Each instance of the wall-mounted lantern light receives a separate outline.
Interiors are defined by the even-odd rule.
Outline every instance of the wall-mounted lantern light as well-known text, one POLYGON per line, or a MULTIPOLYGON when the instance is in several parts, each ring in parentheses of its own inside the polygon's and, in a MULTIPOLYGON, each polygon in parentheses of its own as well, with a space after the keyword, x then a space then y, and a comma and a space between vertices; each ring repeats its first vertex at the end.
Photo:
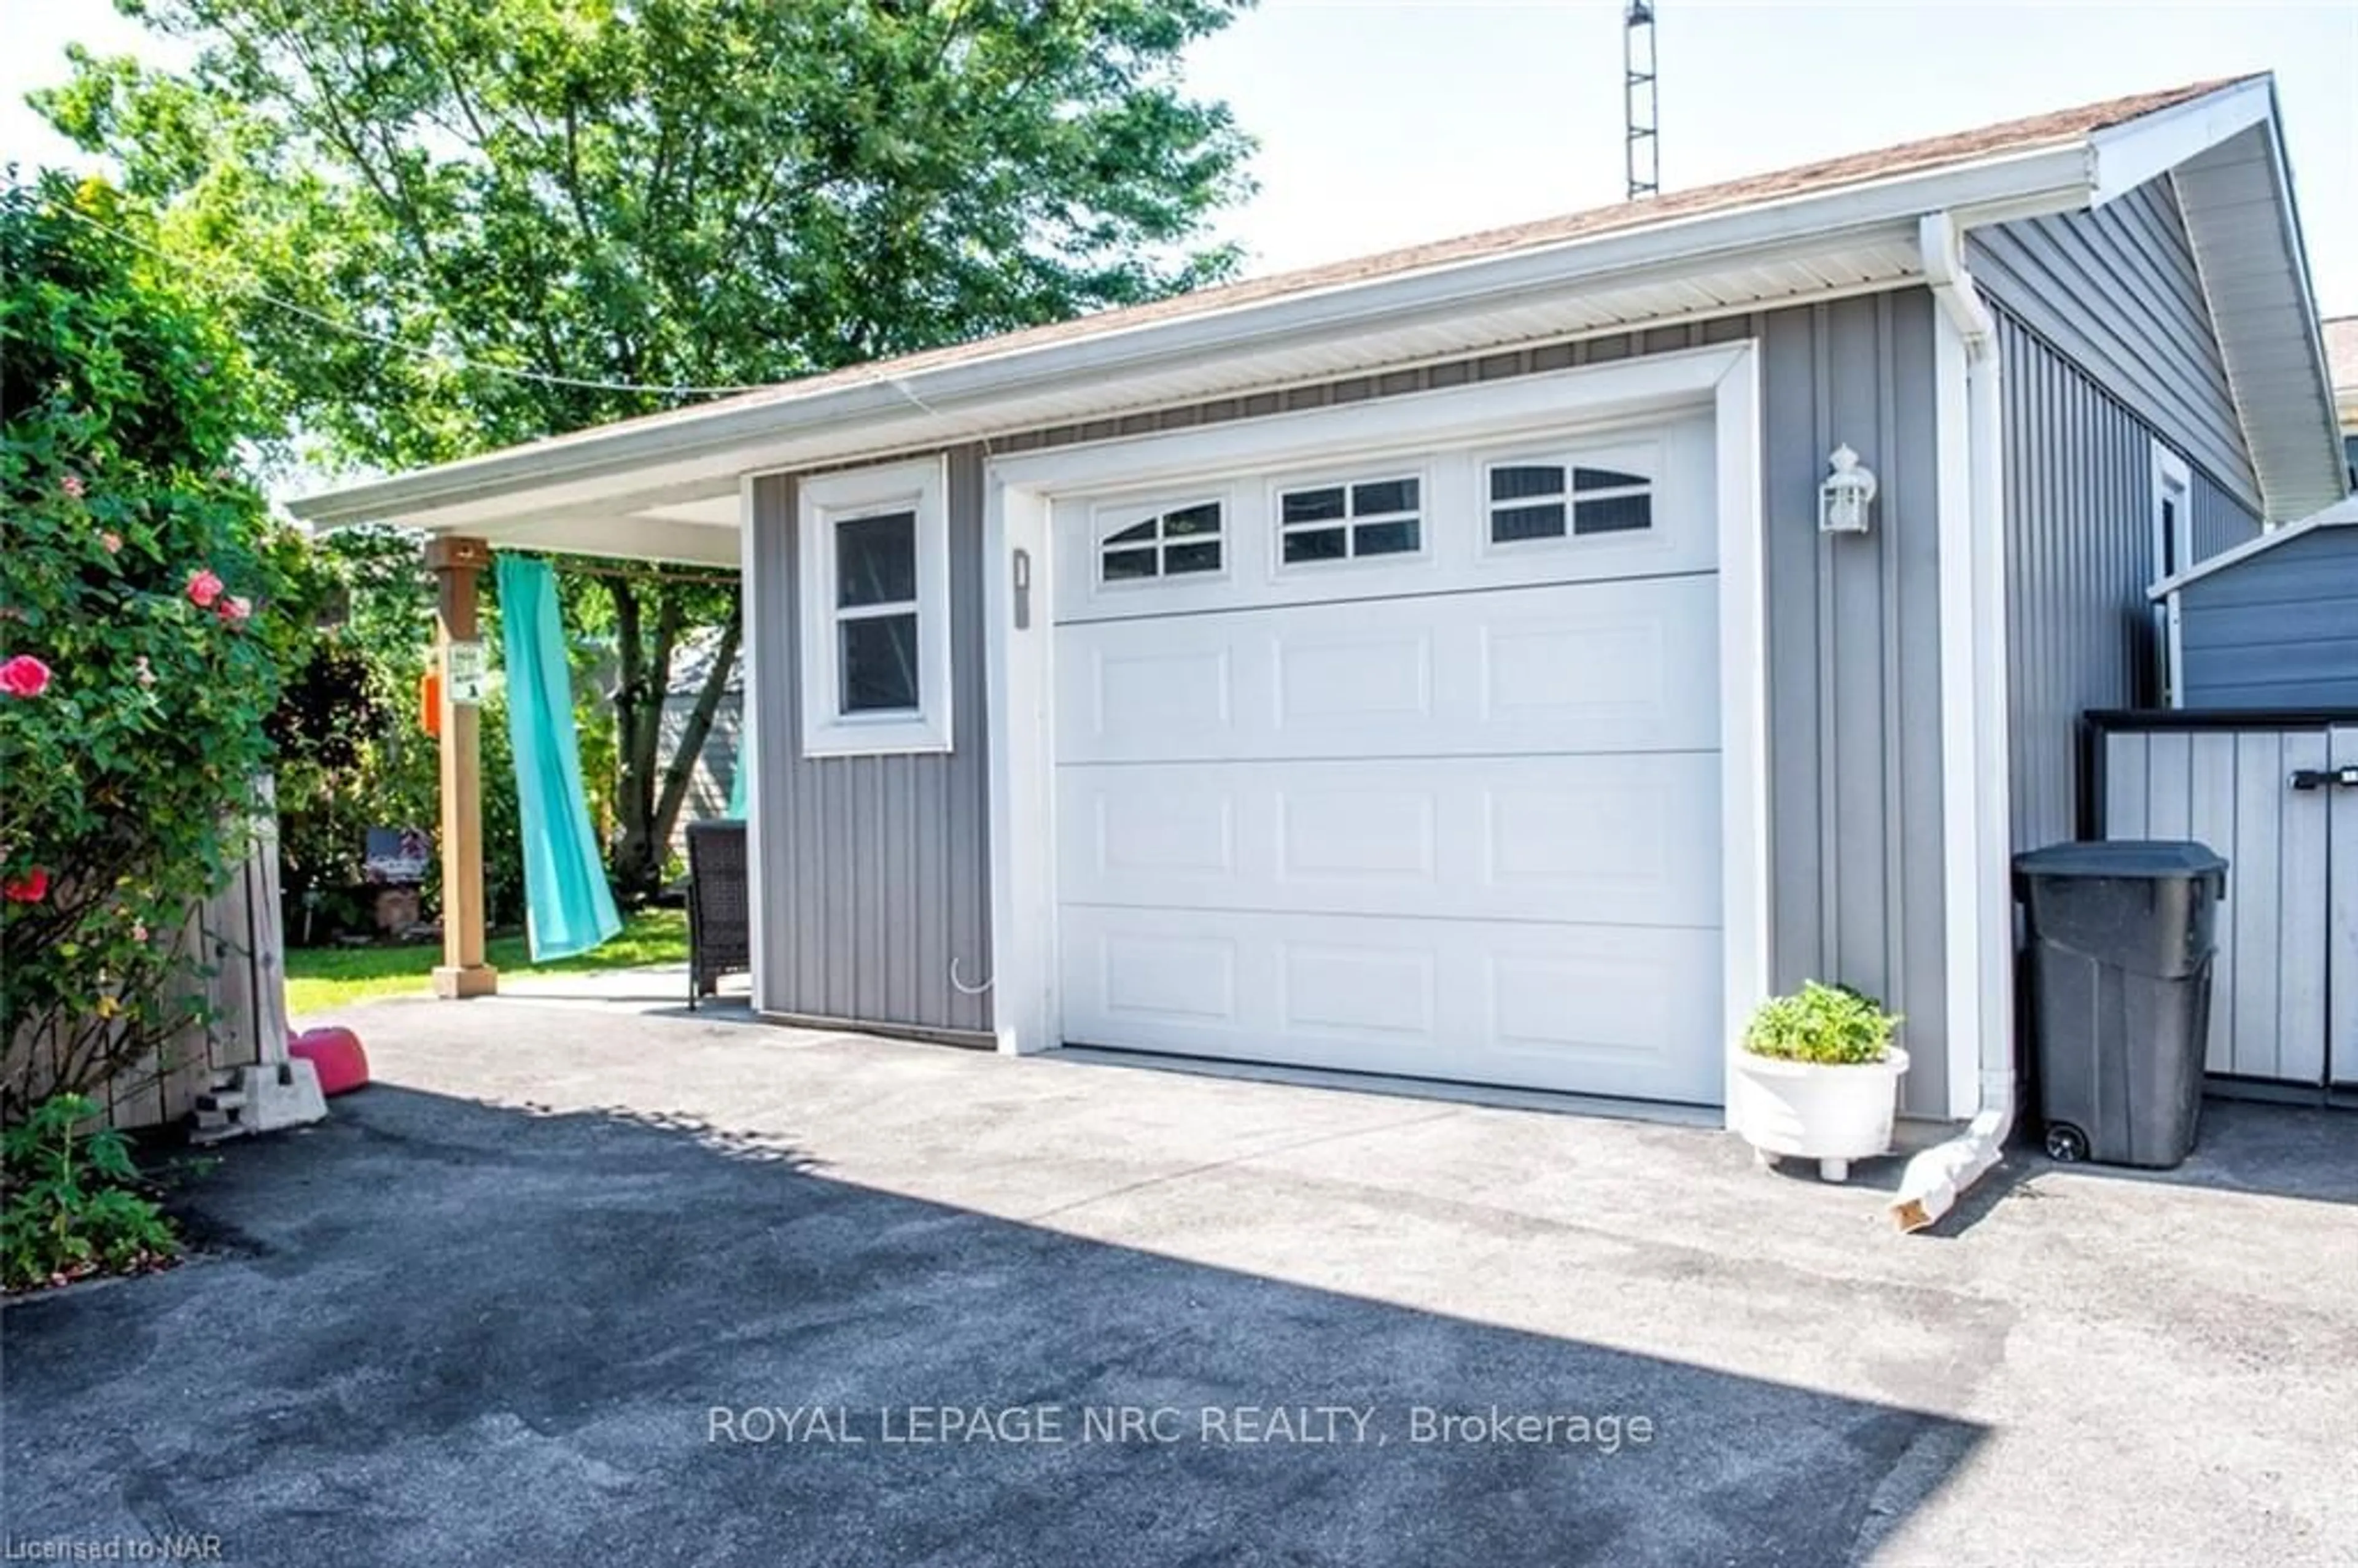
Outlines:
POLYGON ((1821 485, 1820 532, 1830 534, 1866 534, 1870 528, 1870 508, 1878 490, 1875 474, 1860 463, 1857 453, 1844 444, 1830 456, 1831 471, 1821 485))

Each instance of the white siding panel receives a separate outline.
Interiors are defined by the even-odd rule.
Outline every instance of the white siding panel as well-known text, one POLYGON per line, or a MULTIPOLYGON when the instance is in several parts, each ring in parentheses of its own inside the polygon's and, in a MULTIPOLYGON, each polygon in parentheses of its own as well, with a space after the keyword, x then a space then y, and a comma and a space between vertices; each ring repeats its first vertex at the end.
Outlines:
POLYGON ((1714 750, 1718 742, 1715 681, 1697 678, 1690 651, 1713 644, 1718 611, 1714 574, 1625 582, 1573 584, 1347 603, 1328 603, 1075 623, 1059 632, 1057 686, 1060 763, 1714 750))
MULTIPOLYGON (((2358 790, 2339 787, 2332 794, 2329 831, 2333 854, 2327 918, 2328 1065, 2331 1081, 2342 1085, 2358 1085, 2358 790)), ((2358 726, 2339 726, 2331 732, 2331 763, 2337 768, 2358 767, 2358 726)))
POLYGON ((2115 730, 2104 736, 2104 835, 2110 838, 2190 838, 2209 845, 2230 860, 2227 899, 2219 914, 2205 1067, 2210 1073, 2302 1084, 2320 1084, 2324 1079, 2328 1020, 2329 815, 2334 792, 2289 790, 2292 772, 2323 766, 2329 742, 2324 730, 2115 730))
POLYGON ((1397 760, 1376 766, 1361 762, 1211 763, 1066 768, 1060 772, 1061 895, 1067 903, 1120 906, 1718 926, 1718 765, 1715 752, 1595 756, 1397 760))
POLYGON ((1345 920, 1325 915, 1085 907, 1065 910, 1060 929, 1066 1038, 1076 1043, 1278 1064, 1706 1103, 1719 1098, 1720 1054, 1691 1046, 1719 1030, 1718 937, 1714 931, 1446 920, 1345 920))

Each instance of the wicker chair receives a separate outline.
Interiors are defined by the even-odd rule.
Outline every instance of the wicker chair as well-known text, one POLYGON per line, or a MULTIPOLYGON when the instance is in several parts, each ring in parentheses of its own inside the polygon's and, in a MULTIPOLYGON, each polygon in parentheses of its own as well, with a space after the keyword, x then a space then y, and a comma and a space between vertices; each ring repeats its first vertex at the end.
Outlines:
POLYGON ((745 826, 741 821, 722 819, 691 823, 687 829, 689 876, 687 894, 690 956, 690 1007, 693 1011, 700 997, 716 994, 718 979, 724 974, 750 971, 750 896, 745 826))

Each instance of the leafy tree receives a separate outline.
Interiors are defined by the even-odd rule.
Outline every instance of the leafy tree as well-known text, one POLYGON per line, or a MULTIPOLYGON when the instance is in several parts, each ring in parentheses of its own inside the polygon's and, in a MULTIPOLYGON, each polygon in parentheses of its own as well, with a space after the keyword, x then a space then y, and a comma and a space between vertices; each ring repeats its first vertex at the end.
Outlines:
MULTIPOLYGON (((128 189, 163 212, 168 243, 211 278, 271 375, 265 390, 324 464, 406 468, 677 405, 691 395, 664 389, 762 384, 1182 291, 1229 275, 1235 254, 1201 239, 1206 218, 1245 189, 1246 143, 1223 105, 1189 99, 1176 78, 1184 48, 1225 25, 1247 0, 117 0, 118 7, 194 50, 187 70, 168 72, 72 50, 73 79, 35 101, 62 133, 118 162, 128 189), (265 291, 310 314, 260 303, 265 291)), ((648 745, 678 633, 699 622, 733 626, 734 607, 653 571, 598 579, 619 655, 615 871, 626 896, 650 888, 702 736, 693 723, 665 773, 648 745)))
POLYGON ((255 426, 240 350, 213 319, 133 247, 90 225, 129 223, 103 187, 56 178, 0 189, 0 1123, 16 1123, 49 1092, 95 1089, 206 1021, 186 978, 189 908, 223 886, 247 849, 253 779, 270 758, 264 722, 314 613, 301 537, 272 523, 238 456, 255 426))

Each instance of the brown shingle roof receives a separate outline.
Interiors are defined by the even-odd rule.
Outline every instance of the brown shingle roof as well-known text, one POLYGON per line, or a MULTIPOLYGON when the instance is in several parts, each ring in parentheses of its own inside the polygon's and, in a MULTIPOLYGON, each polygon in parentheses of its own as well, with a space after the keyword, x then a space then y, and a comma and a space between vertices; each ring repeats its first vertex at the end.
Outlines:
POLYGON ((2069 144, 2102 130, 2252 79, 2223 78, 2110 100, 1707 186, 1219 286, 1142 305, 1122 308, 792 380, 772 387, 547 438, 530 445, 546 449, 617 431, 652 427, 1032 349, 1308 293, 1697 216, 1923 172, 1996 156, 2069 144))

